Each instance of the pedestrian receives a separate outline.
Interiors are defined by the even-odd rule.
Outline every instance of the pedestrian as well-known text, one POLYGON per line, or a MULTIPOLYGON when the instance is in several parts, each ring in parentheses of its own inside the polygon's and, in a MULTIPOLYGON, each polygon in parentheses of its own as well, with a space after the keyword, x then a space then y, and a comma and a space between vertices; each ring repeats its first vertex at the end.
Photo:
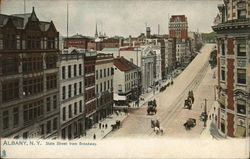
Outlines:
POLYGON ((93 138, 96 139, 96 135, 94 133, 93 138))
POLYGON ((209 118, 211 121, 211 115, 210 113, 209 118))
POLYGON ((107 129, 107 124, 105 124, 105 128, 107 129))
POLYGON ((104 124, 102 124, 102 128, 104 128, 104 124))
POLYGON ((99 123, 99 129, 101 129, 101 123, 99 123))

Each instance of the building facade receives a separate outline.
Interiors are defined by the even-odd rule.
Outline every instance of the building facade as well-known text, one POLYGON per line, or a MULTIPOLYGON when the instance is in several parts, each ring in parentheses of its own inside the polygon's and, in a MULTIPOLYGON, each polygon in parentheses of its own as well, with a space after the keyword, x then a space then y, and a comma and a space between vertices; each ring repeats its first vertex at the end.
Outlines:
POLYGON ((86 49, 88 48, 88 44, 91 40, 95 39, 94 38, 89 37, 81 35, 82 34, 78 34, 71 36, 67 38, 68 37, 64 38, 64 48, 68 48, 73 47, 82 49, 86 49))
POLYGON ((24 138, 58 138, 59 122, 59 82, 57 62, 59 51, 59 35, 52 21, 48 22, 39 21, 33 8, 32 13, 26 14, 6 15, 0 14, 0 86, 0 131, 1 137, 24 138))
POLYGON ((140 71, 139 67, 138 67, 130 61, 129 61, 123 57, 118 57, 114 59, 114 94, 116 105, 123 105, 128 104, 129 101, 136 101, 140 94, 140 71))
POLYGON ((73 139, 78 138, 84 134, 85 128, 85 123, 84 110, 85 112, 84 103, 84 54, 77 50, 73 50, 69 52, 69 50, 64 50, 63 54, 60 55, 60 59, 59 63, 60 67, 60 135, 62 139, 73 139))
POLYGON ((219 105, 217 113, 217 126, 220 133, 226 137, 245 137, 250 135, 250 67, 249 63, 250 59, 250 4, 248 0, 224 0, 224 4, 219 5, 218 8, 220 12, 221 17, 220 24, 213 26, 213 29, 217 35, 218 63, 218 99, 219 105))
POLYGON ((84 53, 85 57, 84 55, 84 91, 85 99, 84 97, 85 105, 85 127, 86 129, 90 129, 92 126, 92 125, 98 121, 98 117, 96 114, 97 105, 96 101, 95 80, 95 69, 97 54, 96 52, 90 52, 88 51, 84 53))
POLYGON ((96 114, 98 119, 96 120, 98 121, 104 118, 105 118, 112 113, 113 101, 113 80, 114 76, 113 63, 113 54, 97 54, 95 70, 96 73, 95 74, 96 96, 97 106, 97 110, 96 114))

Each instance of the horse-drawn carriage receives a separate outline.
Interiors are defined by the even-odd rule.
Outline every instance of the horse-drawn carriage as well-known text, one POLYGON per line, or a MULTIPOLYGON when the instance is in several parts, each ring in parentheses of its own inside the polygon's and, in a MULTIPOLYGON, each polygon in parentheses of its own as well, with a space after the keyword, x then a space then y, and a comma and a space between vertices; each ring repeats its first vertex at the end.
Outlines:
POLYGON ((150 114, 151 114, 152 111, 155 115, 157 111, 156 106, 157 108, 156 100, 155 99, 148 102, 148 104, 147 113, 150 114))
POLYGON ((192 127, 196 126, 196 119, 190 118, 184 123, 184 125, 186 129, 186 130, 190 130, 192 127))
POLYGON ((160 128, 160 124, 159 120, 151 120, 151 128, 153 128, 155 133, 156 133, 157 136, 159 133, 163 134, 163 130, 164 129, 160 128))
POLYGON ((190 110, 192 107, 193 102, 194 104, 194 98, 193 91, 189 91, 188 96, 184 103, 184 108, 186 108, 190 110))

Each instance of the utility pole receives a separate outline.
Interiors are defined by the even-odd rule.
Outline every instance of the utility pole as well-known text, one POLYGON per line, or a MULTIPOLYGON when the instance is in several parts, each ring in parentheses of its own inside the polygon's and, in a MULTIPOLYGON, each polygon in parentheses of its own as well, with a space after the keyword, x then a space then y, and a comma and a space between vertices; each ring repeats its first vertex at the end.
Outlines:
POLYGON ((69 16, 68 13, 69 15, 68 8, 68 1, 67 4, 67 39, 66 46, 68 50, 68 20, 69 16))
POLYGON ((205 100, 204 113, 205 113, 204 126, 205 127, 206 127, 207 117, 208 117, 207 112, 206 103, 207 105, 207 99, 205 97, 204 101, 205 100))
POLYGON ((24 0, 24 14, 26 14, 26 0, 24 0))

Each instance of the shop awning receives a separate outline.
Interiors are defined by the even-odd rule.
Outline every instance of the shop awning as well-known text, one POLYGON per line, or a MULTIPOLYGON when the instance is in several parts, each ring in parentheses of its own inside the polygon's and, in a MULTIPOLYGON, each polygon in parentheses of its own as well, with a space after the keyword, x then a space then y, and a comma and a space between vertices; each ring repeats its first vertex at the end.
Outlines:
POLYGON ((219 99, 218 100, 219 103, 225 105, 225 99, 226 97, 222 95, 221 95, 219 99))
POLYGON ((115 98, 112 98, 116 101, 125 101, 126 100, 126 96, 122 96, 114 93, 113 97, 115 98))
POLYGON ((236 129, 235 137, 245 137, 246 135, 246 128, 242 126, 240 126, 238 125, 236 129))

